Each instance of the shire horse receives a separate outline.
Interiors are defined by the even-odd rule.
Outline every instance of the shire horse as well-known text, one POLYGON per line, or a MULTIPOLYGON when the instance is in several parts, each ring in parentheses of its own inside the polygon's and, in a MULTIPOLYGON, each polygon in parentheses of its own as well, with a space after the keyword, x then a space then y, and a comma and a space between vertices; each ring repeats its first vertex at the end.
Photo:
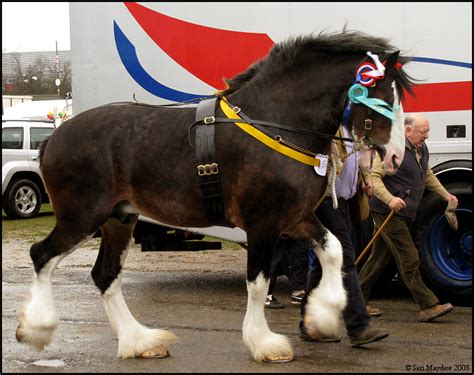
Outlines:
MULTIPOLYGON (((203 197, 199 180, 200 175, 218 174, 220 178, 223 222, 230 227, 237 226, 246 231, 248 241, 247 282, 248 300, 243 326, 243 340, 255 361, 285 362, 294 359, 294 353, 287 337, 271 331, 265 318, 264 305, 269 283, 272 254, 280 235, 310 241, 324 271, 319 286, 310 291, 303 319, 305 328, 312 336, 333 334, 337 331, 339 316, 347 301, 341 275, 342 251, 339 241, 320 223, 314 212, 329 186, 321 155, 330 155, 334 136, 340 124, 344 123, 352 133, 353 141, 369 153, 385 148, 390 139, 394 109, 404 90, 410 91, 411 81, 400 65, 408 61, 386 40, 354 31, 295 37, 275 45, 267 56, 226 82, 228 88, 216 94, 215 124, 195 122, 195 108, 189 106, 173 107, 145 105, 134 103, 114 103, 85 111, 62 124, 42 146, 40 153, 42 175, 56 216, 56 226, 45 239, 32 245, 30 252, 35 271, 29 300, 20 312, 16 338, 40 350, 50 343, 59 321, 53 298, 52 275, 59 262, 100 229, 102 234, 99 252, 92 274, 95 285, 100 289, 106 313, 118 340, 118 358, 136 357, 157 358, 169 356, 166 345, 176 338, 173 333, 162 329, 150 329, 140 324, 131 314, 122 295, 121 286, 122 272, 134 226, 140 214, 174 226, 187 227, 205 227, 215 224, 203 197), (193 136, 199 126, 214 126, 215 154, 219 169, 199 169, 193 136), (261 129, 284 149, 320 162, 314 164, 302 162, 273 149, 238 126, 245 124, 254 129, 261 129), (226 114, 231 107, 235 116, 226 114)), ((385 167, 393 172, 401 161, 400 149, 391 155, 386 148, 385 167)))

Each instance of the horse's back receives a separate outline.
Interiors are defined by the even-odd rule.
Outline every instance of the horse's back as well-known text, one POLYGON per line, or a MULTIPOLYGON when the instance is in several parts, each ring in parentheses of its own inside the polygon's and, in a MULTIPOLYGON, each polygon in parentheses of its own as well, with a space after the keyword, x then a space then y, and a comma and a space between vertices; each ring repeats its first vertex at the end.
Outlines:
POLYGON ((88 110, 67 121, 52 134, 44 150, 42 157, 42 171, 48 191, 52 193, 54 199, 60 199, 64 186, 68 186, 67 193, 83 197, 87 195, 91 195, 91 205, 103 200, 105 205, 109 206, 123 200, 129 201, 139 208, 148 208, 150 215, 154 210, 166 216, 166 202, 175 201, 177 197, 184 201, 195 198, 199 193, 195 175, 195 158, 194 151, 189 144, 187 135, 189 126, 193 123, 194 108, 158 108, 135 105, 109 105, 88 110))
POLYGON ((164 144, 170 141, 174 141, 174 137, 186 135, 188 127, 193 121, 194 108, 158 108, 131 104, 129 105, 108 105, 87 110, 67 121, 55 131, 51 138, 56 140, 58 146, 62 144, 68 147, 75 149, 82 145, 90 144, 101 147, 101 151, 109 145, 115 147, 114 142, 119 142, 123 148, 131 148, 143 141, 142 146, 157 144, 164 144))

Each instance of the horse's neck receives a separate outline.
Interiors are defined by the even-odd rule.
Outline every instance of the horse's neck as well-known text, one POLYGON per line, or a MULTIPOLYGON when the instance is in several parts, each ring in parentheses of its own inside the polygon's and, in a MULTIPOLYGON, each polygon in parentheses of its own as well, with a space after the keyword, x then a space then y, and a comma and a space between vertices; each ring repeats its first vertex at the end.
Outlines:
MULTIPOLYGON (((336 80, 332 82, 325 80, 318 80, 318 76, 315 74, 304 82, 297 83, 286 77, 270 82, 257 82, 253 84, 249 84, 236 91, 229 96, 230 102, 240 107, 244 113, 256 120, 272 121, 287 125, 333 135, 335 134, 341 122, 343 108, 349 83, 336 80)), ((303 142, 306 147, 319 150, 327 149, 330 142, 327 138, 306 137, 303 142)))

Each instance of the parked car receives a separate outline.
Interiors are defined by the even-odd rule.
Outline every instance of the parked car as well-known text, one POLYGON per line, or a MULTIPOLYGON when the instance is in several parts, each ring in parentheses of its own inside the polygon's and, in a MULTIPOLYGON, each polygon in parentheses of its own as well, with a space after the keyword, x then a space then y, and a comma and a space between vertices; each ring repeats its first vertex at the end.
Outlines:
POLYGON ((2 117, 2 207, 8 217, 12 219, 25 219, 37 216, 43 203, 50 202, 45 190, 39 167, 39 148, 43 140, 47 138, 55 129, 53 121, 41 120, 34 120, 22 118, 8 118, 2 117))

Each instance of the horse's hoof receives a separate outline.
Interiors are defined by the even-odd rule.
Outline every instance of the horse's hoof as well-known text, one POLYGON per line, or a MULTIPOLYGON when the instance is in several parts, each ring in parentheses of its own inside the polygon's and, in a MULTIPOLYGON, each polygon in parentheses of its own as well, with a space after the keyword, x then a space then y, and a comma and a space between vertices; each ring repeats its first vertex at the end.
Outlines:
POLYGON ((18 342, 23 342, 25 337, 25 333, 21 325, 18 325, 16 332, 16 335, 15 335, 18 342))
POLYGON ((160 345, 152 349, 146 351, 139 355, 139 357, 147 359, 156 359, 168 357, 170 355, 168 351, 164 345, 160 345))
POLYGON ((290 362, 294 360, 294 355, 292 354, 288 355, 279 355, 271 356, 264 358, 265 363, 266 362, 277 363, 285 363, 290 362))
POLYGON ((318 340, 324 336, 319 330, 313 327, 310 329, 306 329, 306 333, 310 338, 314 340, 318 340))
POLYGON ((17 328, 15 335, 18 342, 26 344, 32 346, 35 350, 40 351, 44 350, 45 346, 46 346, 51 342, 52 338, 50 332, 46 330, 34 332, 30 332, 24 329, 21 323, 20 323, 17 328))

